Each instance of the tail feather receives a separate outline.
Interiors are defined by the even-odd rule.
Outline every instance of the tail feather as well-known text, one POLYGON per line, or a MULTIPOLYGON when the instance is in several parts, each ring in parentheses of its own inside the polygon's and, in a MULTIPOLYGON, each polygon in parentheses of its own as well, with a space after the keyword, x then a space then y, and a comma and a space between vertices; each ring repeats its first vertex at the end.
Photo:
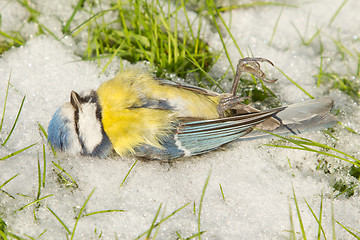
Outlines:
MULTIPOLYGON (((290 105, 282 111, 276 114, 273 118, 277 119, 281 123, 278 125, 273 125, 273 127, 270 131, 275 134, 282 135, 293 135, 302 133, 307 131, 314 130, 318 130, 331 127, 335 125, 337 121, 336 117, 329 112, 335 103, 331 97, 322 97, 324 98, 314 99, 290 105)), ((267 133, 262 131, 253 131, 238 140, 243 141, 272 136, 267 133)), ((262 127, 262 125, 255 126, 262 130, 269 130, 268 128, 262 127)))
POLYGON ((284 111, 280 112, 276 115, 281 120, 282 124, 293 124, 308 120, 313 118, 319 115, 328 113, 331 108, 332 108, 334 104, 334 100, 330 97, 326 96, 328 97, 324 97, 316 99, 312 99, 307 101, 301 102, 288 106, 284 111))

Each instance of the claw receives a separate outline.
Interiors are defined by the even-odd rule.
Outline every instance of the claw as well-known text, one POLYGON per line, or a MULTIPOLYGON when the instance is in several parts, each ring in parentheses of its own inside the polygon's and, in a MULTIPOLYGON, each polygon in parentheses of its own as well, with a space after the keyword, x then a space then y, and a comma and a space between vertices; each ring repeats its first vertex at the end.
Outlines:
POLYGON ((273 66, 275 65, 269 60, 264 58, 255 58, 245 57, 247 58, 240 59, 238 63, 236 73, 234 79, 234 81, 231 92, 233 96, 235 96, 237 91, 238 86, 242 72, 247 72, 264 81, 270 83, 277 81, 277 79, 268 79, 266 78, 266 74, 262 71, 260 67, 261 67, 259 62, 266 62, 273 66))
POLYGON ((224 94, 219 103, 217 107, 217 111, 218 113, 221 118, 225 117, 225 115, 226 111, 230 109, 236 105, 243 102, 244 100, 249 99, 251 98, 249 97, 240 97, 232 95, 224 94))

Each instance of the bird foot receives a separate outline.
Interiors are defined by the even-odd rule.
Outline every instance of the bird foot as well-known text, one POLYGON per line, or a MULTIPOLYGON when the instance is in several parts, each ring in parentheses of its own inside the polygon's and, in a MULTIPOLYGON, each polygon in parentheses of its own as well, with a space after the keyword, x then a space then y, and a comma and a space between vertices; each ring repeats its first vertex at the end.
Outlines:
POLYGON ((237 67, 241 72, 247 72, 264 81, 270 83, 277 81, 277 79, 268 79, 266 78, 266 74, 261 70, 259 62, 266 62, 273 66, 275 65, 269 60, 264 58, 255 58, 245 57, 247 58, 240 59, 238 64, 237 67))
POLYGON ((243 72, 247 72, 264 81, 270 83, 277 81, 277 79, 268 79, 267 80, 266 75, 261 69, 261 67, 259 62, 266 62, 273 66, 275 65, 269 60, 264 58, 257 58, 245 57, 247 58, 240 59, 238 63, 236 72, 231 92, 235 97, 240 79, 240 77, 243 72))
POLYGON ((227 94, 224 94, 219 103, 217 107, 217 111, 219 115, 221 118, 225 117, 225 114, 228 110, 241 103, 243 103, 244 100, 249 99, 251 98, 249 97, 240 97, 227 94))

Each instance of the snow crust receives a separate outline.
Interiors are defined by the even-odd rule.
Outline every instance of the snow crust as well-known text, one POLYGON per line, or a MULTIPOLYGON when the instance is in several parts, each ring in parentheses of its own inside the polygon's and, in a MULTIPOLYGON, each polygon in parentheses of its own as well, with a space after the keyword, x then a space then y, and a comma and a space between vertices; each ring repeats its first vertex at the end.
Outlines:
MULTIPOLYGON (((185 204, 191 203, 161 225, 157 239, 177 239, 176 231, 183 237, 188 237, 198 232, 198 216, 200 201, 206 178, 210 175, 201 210, 201 221, 202 239, 288 239, 290 227, 290 208, 294 219, 295 231, 300 232, 294 204, 292 186, 296 193, 305 229, 310 239, 317 237, 317 224, 304 200, 308 202, 317 215, 320 207, 320 195, 324 194, 322 225, 329 239, 332 231, 332 205, 334 218, 344 225, 358 229, 360 222, 360 199, 357 192, 351 199, 342 196, 332 201, 332 197, 336 194, 332 186, 337 178, 355 180, 347 176, 338 176, 317 170, 319 156, 311 153, 265 146, 271 139, 235 143, 221 150, 197 157, 189 158, 169 164, 152 161, 138 161, 122 187, 121 183, 136 159, 115 157, 104 159, 65 155, 60 153, 58 159, 53 156, 39 127, 38 122, 46 129, 52 115, 60 105, 69 100, 71 89, 79 92, 95 89, 104 81, 112 77, 119 68, 118 60, 113 62, 105 74, 101 74, 101 68, 94 62, 83 62, 76 54, 81 48, 81 44, 68 36, 58 41, 50 36, 34 36, 34 26, 25 22, 28 13, 17 1, 0 1, 1 31, 21 30, 31 38, 25 45, 5 52, 0 59, 0 112, 2 113, 6 87, 9 76, 11 81, 3 128, 0 134, 0 141, 4 141, 12 126, 22 99, 26 95, 25 103, 18 123, 8 143, 0 149, 0 157, 35 143, 36 145, 22 153, 0 162, 0 185, 18 173, 15 178, 2 188, 7 194, 0 192, 0 217, 9 225, 9 230, 20 236, 26 234, 37 239, 66 239, 67 232, 46 207, 54 211, 71 230, 76 222, 76 217, 89 194, 95 190, 86 206, 85 213, 111 209, 121 209, 125 212, 104 213, 83 217, 79 220, 74 239, 94 239, 101 234, 101 239, 132 239, 149 229, 157 210, 161 203, 166 216, 185 204), (42 154, 43 144, 46 144, 46 186, 42 189, 40 198, 50 195, 37 208, 35 204, 20 211, 16 211, 36 199, 38 188, 38 156, 43 171, 42 154), (76 180, 78 187, 66 187, 58 178, 52 161, 58 163, 76 180), (219 183, 223 190, 225 201, 222 196, 219 183)), ((330 20, 342 1, 331 0, 316 0, 298 4, 297 8, 271 6, 240 9, 222 15, 228 23, 232 16, 231 32, 245 54, 268 58, 314 96, 332 95, 336 102, 336 108, 342 109, 338 120, 358 131, 360 127, 359 106, 348 97, 338 91, 317 87, 315 75, 320 63, 320 41, 316 41, 304 47, 294 25, 307 40, 320 29, 325 59, 340 75, 355 71, 358 63, 351 59, 340 57, 332 38, 337 39, 350 48, 359 50, 360 16, 360 1, 350 0, 331 24, 330 20), (279 13, 282 12, 273 41, 268 45, 279 13)), ((66 20, 72 12, 71 4, 78 2, 69 0, 55 1, 38 0, 32 1, 43 14, 40 21, 58 36, 61 36, 61 24, 58 19, 66 20)), ((271 87, 280 97, 283 103, 298 102, 309 98, 282 75, 273 71, 280 80, 271 87)), ((336 133, 340 140, 335 147, 351 154, 358 154, 359 137, 338 126, 336 133)), ((204 35, 212 48, 222 50, 220 39, 210 30, 204 35)), ((302 135, 315 141, 332 143, 320 131, 302 135)), ((211 71, 222 74, 229 64, 224 56, 211 71)), ((229 41, 228 47, 233 63, 237 63, 240 57, 233 43, 229 41)), ((349 239, 350 235, 335 223, 337 239, 349 239)), ((329 158, 334 167, 343 168, 346 164, 329 158)), ((84 14, 75 20, 80 23, 84 14)))

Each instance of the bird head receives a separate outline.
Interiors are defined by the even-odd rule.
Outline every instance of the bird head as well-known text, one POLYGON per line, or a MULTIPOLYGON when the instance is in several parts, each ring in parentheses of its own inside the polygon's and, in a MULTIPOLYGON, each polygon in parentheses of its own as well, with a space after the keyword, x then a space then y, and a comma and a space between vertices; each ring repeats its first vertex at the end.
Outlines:
POLYGON ((103 126, 101 121, 102 117, 101 109, 96 92, 94 91, 87 95, 81 96, 73 90, 70 95, 70 102, 66 103, 56 111, 51 120, 48 127, 48 140, 55 149, 75 154, 90 155, 92 156, 105 157, 110 154, 112 147, 110 140, 104 131, 103 126))

